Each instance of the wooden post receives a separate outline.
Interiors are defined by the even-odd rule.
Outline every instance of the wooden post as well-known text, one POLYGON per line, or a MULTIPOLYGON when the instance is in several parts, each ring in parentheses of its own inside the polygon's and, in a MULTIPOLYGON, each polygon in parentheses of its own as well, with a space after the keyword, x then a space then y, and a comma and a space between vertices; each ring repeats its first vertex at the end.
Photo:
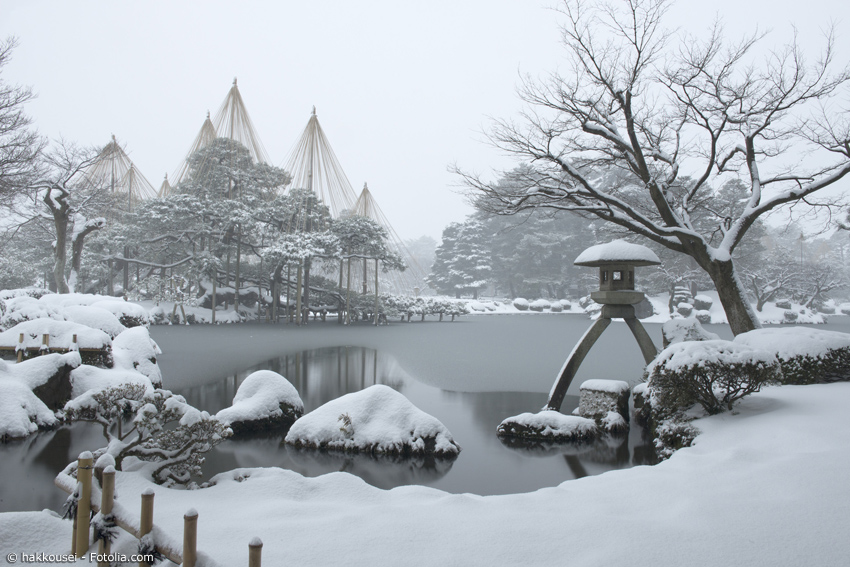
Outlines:
POLYGON ((72 537, 72 543, 71 552, 76 558, 76 552, 77 546, 76 542, 77 526, 77 519, 76 514, 73 518, 72 537))
POLYGON ((300 262, 297 269, 296 300, 296 324, 300 326, 302 323, 301 319, 302 301, 302 282, 303 274, 302 265, 300 262))
POLYGON ((79 351, 78 340, 78 335, 73 333, 72 338, 72 343, 69 350, 72 351, 79 351))
POLYGON ((263 543, 259 537, 254 537, 249 543, 249 561, 248 563, 249 567, 261 567, 261 558, 263 543))
POLYGON ((375 257, 375 304, 374 325, 378 327, 379 321, 379 313, 378 315, 379 307, 379 298, 378 281, 378 277, 379 259, 375 257))
MULTIPOLYGON (((154 495, 153 489, 149 488, 142 493, 141 498, 140 530, 139 535, 140 539, 151 532, 153 528, 153 517, 154 495)), ((150 567, 149 563, 142 561, 139 562, 139 567, 150 567)))
POLYGON ((183 559, 182 567, 195 567, 197 556, 197 530, 198 512, 193 508, 184 513, 183 559))
POLYGON ((85 451, 79 455, 77 473, 77 479, 81 486, 79 499, 77 505, 76 523, 77 527, 75 537, 75 553, 78 558, 84 557, 89 548, 89 536, 91 503, 93 456, 91 452, 85 451))
POLYGON ((42 345, 40 348, 40 354, 44 354, 49 352, 49 335, 48 333, 44 333, 42 337, 42 345))
POLYGON ((23 344, 24 340, 24 333, 20 333, 18 347, 16 355, 17 357, 16 359, 17 363, 22 362, 24 352, 24 348, 23 344))
MULTIPOLYGON (((114 498, 115 474, 115 466, 109 465, 102 471, 102 496, 100 514, 105 517, 112 513, 114 498)), ((108 555, 111 550, 111 544, 108 540, 101 539, 99 543, 98 554, 102 556, 108 555)), ((109 567, 109 562, 104 560, 98 562, 98 567, 109 567)))

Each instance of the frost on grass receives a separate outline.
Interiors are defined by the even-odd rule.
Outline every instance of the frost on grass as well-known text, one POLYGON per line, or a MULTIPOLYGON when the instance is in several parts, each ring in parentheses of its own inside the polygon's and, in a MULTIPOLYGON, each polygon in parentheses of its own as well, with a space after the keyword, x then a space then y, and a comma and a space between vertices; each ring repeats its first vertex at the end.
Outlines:
POLYGON ((451 434, 440 421, 418 409, 401 394, 386 385, 374 385, 361 391, 348 394, 327 403, 296 421, 289 430, 285 442, 291 446, 379 454, 420 455, 432 454, 438 457, 454 458, 460 451, 451 434))
POLYGON ((253 373, 246 377, 238 389, 231 406, 223 409, 216 414, 216 418, 233 429, 234 434, 265 430, 289 426, 303 414, 303 403, 296 389, 284 376, 270 370, 261 370, 253 373))
POLYGON ((553 410, 544 410, 537 413, 525 413, 503 420, 497 428, 498 435, 533 440, 538 440, 560 442, 591 442, 599 437, 600 431, 595 421, 584 417, 563 414, 553 410))
POLYGON ((825 383, 850 380, 850 334, 809 328, 794 327, 796 328, 766 328, 743 333, 734 338, 735 343, 775 353, 782 368, 782 384, 802 384, 825 383))

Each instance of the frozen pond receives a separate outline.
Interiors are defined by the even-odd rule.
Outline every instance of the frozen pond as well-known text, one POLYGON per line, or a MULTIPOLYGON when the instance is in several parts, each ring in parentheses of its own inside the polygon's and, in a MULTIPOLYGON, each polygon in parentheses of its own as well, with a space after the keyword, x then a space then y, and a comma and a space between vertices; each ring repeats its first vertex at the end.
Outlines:
MULTIPOLYGON (((405 484, 422 484, 452 492, 495 494, 529 491, 578 477, 651 462, 650 449, 642 444, 638 427, 623 445, 531 452, 504 446, 494 434, 501 419, 527 411, 539 410, 565 357, 591 322, 579 314, 468 316, 455 322, 394 323, 387 327, 356 326, 344 329, 333 323, 316 323, 300 330, 286 325, 151 327, 151 333, 165 351, 159 360, 166 388, 185 396, 189 402, 212 413, 229 404, 239 383, 251 371, 265 367, 282 373, 298 388, 308 411, 329 400, 375 383, 388 384, 446 425, 463 449, 457 461, 442 463, 379 460, 294 451, 281 445, 279 436, 224 442, 208 459, 204 476, 238 467, 280 466, 311 476, 344 469, 384 489, 405 484)), ((59 509, 66 495, 52 486, 54 475, 78 454, 104 445, 98 427, 77 424, 0 446, 0 511, 59 509)), ((616 322, 610 326, 584 362, 562 409, 569 412, 577 403, 578 384, 591 377, 639 381, 643 365, 638 347, 624 323, 616 322)), ((823 329, 850 331, 850 317, 837 317, 823 329)), ((660 347, 660 325, 648 323, 647 330, 660 347)), ((731 337, 727 326, 708 326, 712 332, 731 337)))

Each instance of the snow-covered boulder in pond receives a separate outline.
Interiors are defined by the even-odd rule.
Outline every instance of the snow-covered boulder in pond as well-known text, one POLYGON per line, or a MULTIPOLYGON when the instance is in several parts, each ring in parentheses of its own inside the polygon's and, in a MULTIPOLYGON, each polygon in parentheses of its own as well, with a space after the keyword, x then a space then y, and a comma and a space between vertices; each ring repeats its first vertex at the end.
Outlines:
MULTIPOLYGON (((0 381, 7 383, 14 382, 23 386, 39 399, 46 409, 53 411, 60 410, 72 396, 71 374, 74 369, 80 366, 80 357, 78 353, 72 352, 65 354, 51 354, 24 361, 18 364, 9 364, 4 361, 0 360, 0 381)), ((20 406, 28 410, 24 412, 31 417, 42 412, 39 405, 35 414, 30 411, 36 407, 30 403, 20 406)), ((52 420, 41 420, 33 423, 48 426, 54 424, 52 420)), ((23 414, 16 410, 16 424, 24 423, 19 419, 23 414)), ((20 432, 20 428, 16 426, 15 430, 20 432)))
POLYGON ((514 307, 518 310, 523 311, 527 311, 529 308, 529 301, 524 298, 515 298, 512 303, 514 307))
POLYGON ((122 325, 128 328, 139 326, 149 326, 150 322, 150 317, 148 312, 145 308, 138 304, 117 299, 109 299, 96 302, 92 304, 95 307, 103 308, 110 312, 118 318, 122 325))
POLYGON ((41 427, 51 427, 57 424, 57 420, 54 414, 26 385, 19 381, 6 376, 3 367, 10 366, 0 359, 0 404, 0 441, 25 437, 35 432, 41 427))
POLYGON ((157 363, 157 355, 162 353, 156 342, 151 338, 147 328, 141 326, 127 329, 116 337, 113 342, 113 355, 116 367, 134 370, 141 373, 149 378, 153 386, 158 388, 162 386, 162 375, 157 363))
POLYGON ((65 320, 103 331, 113 339, 119 334, 123 332, 126 328, 113 313, 102 308, 97 307, 73 305, 64 308, 62 311, 65 320))
POLYGON ((103 331, 68 321, 49 319, 37 319, 30 321, 25 321, 5 331, 0 334, 0 347, 16 349, 24 348, 24 359, 39 355, 43 346, 43 336, 48 334, 48 343, 49 349, 62 351, 79 350, 84 364, 93 364, 108 367, 112 367, 112 339, 103 331), (23 344, 18 344, 21 333, 24 337, 23 344), (77 343, 72 342, 76 334, 77 343))
POLYGON ((718 335, 707 331, 703 328, 698 320, 691 318, 686 319, 672 319, 665 322, 662 326, 663 348, 666 348, 672 344, 680 343, 686 341, 696 341, 717 340, 721 338, 718 335))
POLYGON ((709 310, 713 304, 713 300, 710 296, 700 294, 693 298, 694 301, 693 306, 695 310, 699 310, 703 311, 705 310, 709 310))
POLYGON ((589 442, 599 438, 600 430, 594 420, 572 415, 566 415, 554 410, 544 410, 537 413, 525 413, 503 420, 497 428, 497 435, 533 440, 539 440, 555 442, 589 442))
POLYGON ((751 393, 759 391, 762 385, 778 382, 782 376, 779 363, 773 353, 723 339, 701 341, 686 341, 673 344, 665 349, 647 366, 649 395, 652 407, 653 419, 660 421, 698 404, 709 414, 716 414, 731 408, 735 401, 751 393))
POLYGON ((415 407, 406 397, 387 386, 379 384, 341 397, 326 403, 295 422, 286 437, 285 442, 296 447, 302 447, 405 456, 431 454, 437 457, 454 458, 460 451, 451 434, 440 421, 415 407))
POLYGON ((593 420, 607 432, 615 434, 623 434, 628 430, 630 388, 628 383, 623 381, 594 379, 583 382, 580 387, 580 402, 577 411, 578 415, 593 420))
POLYGON ((270 430, 289 426, 303 415, 304 405, 296 389, 284 376, 270 370, 261 370, 248 375, 238 389, 230 407, 221 410, 215 415, 218 420, 230 426, 235 434, 270 430))
POLYGON ((764 328, 737 335, 734 339, 735 343, 775 353, 782 368, 782 382, 786 384, 802 384, 825 383, 850 380, 850 334, 803 327, 792 328, 764 328))

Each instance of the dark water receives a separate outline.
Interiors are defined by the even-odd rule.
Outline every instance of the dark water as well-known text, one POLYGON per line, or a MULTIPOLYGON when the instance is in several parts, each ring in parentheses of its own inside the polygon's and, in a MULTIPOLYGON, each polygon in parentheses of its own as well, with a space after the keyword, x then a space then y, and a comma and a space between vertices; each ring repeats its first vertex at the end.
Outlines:
MULTIPOLYGON (((584 316, 564 315, 467 317, 454 323, 429 321, 391 325, 387 327, 352 326, 343 328, 327 322, 300 329, 285 325, 236 325, 151 328, 151 333, 165 352, 159 358, 166 388, 185 396, 191 404, 213 413, 229 405, 242 379, 256 369, 270 369, 285 375, 299 391, 308 412, 329 400, 376 383, 387 384, 404 394, 417 407, 441 420, 463 449, 456 461, 440 462, 385 460, 292 450, 281 444, 281 436, 259 437, 224 442, 207 458, 205 477, 238 467, 279 466, 310 476, 341 470, 356 474, 377 487, 388 488, 406 484, 423 484, 451 492, 498 494, 530 491, 575 478, 652 462, 651 449, 642 442, 639 428, 634 427, 625 442, 610 441, 588 446, 539 447, 533 450, 508 446, 495 437, 496 426, 505 418, 542 407, 559 367, 590 323, 584 316)), ((53 486, 54 476, 81 452, 104 446, 99 427, 80 423, 0 446, 0 511, 60 509, 66 494, 53 486)), ((623 379, 635 384, 641 378, 643 363, 640 352, 624 323, 614 323, 608 328, 582 365, 562 409, 567 412, 577 405, 578 384, 592 378, 623 379)), ((850 332, 849 317, 836 317, 820 328, 850 332)), ((661 345, 660 325, 645 325, 656 344, 661 345)), ((727 326, 709 325, 708 329, 726 338, 732 337, 727 326)))

